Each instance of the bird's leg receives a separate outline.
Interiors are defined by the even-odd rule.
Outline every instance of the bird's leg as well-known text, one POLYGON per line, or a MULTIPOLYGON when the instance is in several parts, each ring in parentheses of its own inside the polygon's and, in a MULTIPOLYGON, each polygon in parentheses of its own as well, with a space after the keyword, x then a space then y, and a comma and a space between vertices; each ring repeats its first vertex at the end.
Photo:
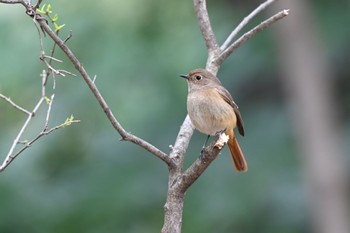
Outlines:
MULTIPOLYGON (((210 137, 210 135, 207 135, 206 141, 205 142, 203 146, 202 147, 200 155, 202 155, 203 152, 205 148, 210 137)), ((227 128, 224 129, 219 131, 215 133, 215 136, 219 136, 227 130, 227 128)))
POLYGON ((210 137, 210 135, 207 135, 207 137, 203 146, 202 147, 200 155, 201 154, 202 156, 203 151, 205 148, 208 141, 210 137))
POLYGON ((207 137, 204 144, 202 148, 203 150, 205 148, 210 137, 210 135, 207 135, 207 137))

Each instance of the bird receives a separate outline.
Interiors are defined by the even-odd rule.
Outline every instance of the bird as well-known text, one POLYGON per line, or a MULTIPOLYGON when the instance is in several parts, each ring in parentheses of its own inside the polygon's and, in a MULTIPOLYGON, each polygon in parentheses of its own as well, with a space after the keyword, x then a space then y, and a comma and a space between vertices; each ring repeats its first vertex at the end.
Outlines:
POLYGON ((239 133, 244 137, 244 123, 238 107, 228 90, 224 88, 219 79, 212 73, 204 69, 195 69, 186 74, 181 74, 180 77, 185 78, 188 84, 187 107, 188 114, 192 123, 197 130, 204 134, 208 135, 207 141, 210 136, 218 135, 224 132, 229 138, 227 142, 232 159, 234 167, 237 172, 246 172, 248 169, 247 163, 244 155, 234 133, 234 129, 237 128, 239 133))

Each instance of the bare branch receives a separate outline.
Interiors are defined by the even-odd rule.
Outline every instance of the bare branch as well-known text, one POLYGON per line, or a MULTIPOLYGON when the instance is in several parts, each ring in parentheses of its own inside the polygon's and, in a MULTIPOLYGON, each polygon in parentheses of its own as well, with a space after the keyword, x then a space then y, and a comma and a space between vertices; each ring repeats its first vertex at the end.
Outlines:
POLYGON ((0 3, 11 4, 21 4, 25 6, 26 4, 24 0, 0 0, 0 3))
POLYGON ((27 110, 14 103, 11 99, 5 96, 0 93, 0 98, 1 98, 8 102, 10 105, 24 113, 28 115, 32 114, 27 110))
MULTIPOLYGON (((83 66, 73 53, 65 43, 66 42, 62 40, 53 32, 44 19, 39 18, 37 20, 42 30, 44 30, 52 39, 62 50, 66 55, 78 71, 82 76, 85 82, 88 86, 108 118, 112 125, 115 129, 121 136, 123 140, 129 141, 133 143, 138 145, 156 156, 162 160, 170 166, 174 166, 172 159, 170 159, 168 155, 157 148, 151 144, 140 138, 132 134, 127 132, 121 125, 113 114, 108 105, 104 99, 93 81, 88 74, 83 66)), ((31 16, 35 19, 35 15, 31 16)))
POLYGON ((0 172, 4 170, 15 158, 25 150, 29 148, 35 142, 41 137, 49 134, 54 131, 58 129, 63 128, 73 123, 79 123, 79 120, 72 120, 68 118, 65 122, 48 130, 48 126, 51 112, 52 106, 54 99, 54 93, 49 100, 46 96, 46 88, 45 84, 46 82, 47 76, 45 71, 43 71, 42 78, 42 93, 41 97, 31 112, 28 111, 28 115, 27 119, 20 130, 13 142, 11 147, 5 159, 0 167, 0 172), (35 117, 36 113, 44 101, 47 101, 48 107, 44 124, 43 129, 36 137, 29 142, 25 141, 26 142, 20 141, 23 134, 34 117, 35 117), (14 152, 18 144, 24 144, 24 146, 16 152, 14 152))
POLYGON ((34 6, 34 10, 38 9, 39 8, 41 3, 43 0, 38 0, 37 4, 34 6))
POLYGON ((14 140, 12 145, 3 163, 0 167, 0 172, 4 170, 13 160, 16 156, 14 158, 13 153, 13 152, 21 138, 24 132, 35 115, 35 114, 41 105, 43 103, 44 99, 42 96, 34 108, 32 112, 28 115, 27 119, 23 125, 21 129, 14 140))
POLYGON ((186 191, 199 177, 207 168, 217 157, 219 154, 221 150, 216 146, 217 140, 215 140, 207 147, 203 150, 202 151, 200 156, 196 160, 182 175, 182 179, 181 188, 182 192, 186 192, 186 191))
POLYGON ((53 94, 52 94, 50 99, 46 101, 48 102, 48 108, 45 120, 44 129, 43 131, 46 131, 48 128, 49 120, 51 112, 52 106, 52 104, 54 100, 55 95, 53 94))
POLYGON ((267 0, 267 1, 261 4, 253 11, 240 22, 238 26, 234 29, 223 44, 220 48, 221 50, 225 50, 233 40, 236 35, 241 31, 243 27, 247 25, 251 19, 255 17, 255 16, 266 8, 274 2, 277 0, 267 0))
POLYGON ((218 49, 219 47, 216 40, 215 35, 212 29, 208 14, 208 12, 206 6, 206 0, 194 0, 194 4, 195 12, 200 28, 202 35, 209 53, 218 49))
POLYGON ((60 60, 56 58, 52 57, 52 54, 51 56, 45 55, 42 57, 47 58, 51 60, 53 60, 57 62, 62 63, 62 60, 60 60))
MULTIPOLYGON (((6 158, 3 163, 0 167, 0 172, 2 172, 14 159, 24 151, 30 147, 39 139, 44 136, 48 135, 54 131, 65 127, 66 125, 65 123, 61 123, 63 124, 54 127, 48 130, 44 130, 40 133, 35 138, 28 142, 29 141, 18 141, 17 144, 24 144, 24 145, 19 151, 12 155, 6 157, 6 158)), ((80 121, 78 120, 74 120, 70 122, 70 124, 75 123, 80 123, 80 121)))
POLYGON ((289 14, 289 9, 280 12, 269 18, 258 25, 243 35, 232 44, 225 50, 216 58, 215 62, 217 65, 221 65, 227 57, 231 55, 234 51, 244 43, 251 38, 256 34, 269 26, 279 20, 283 18, 289 14))

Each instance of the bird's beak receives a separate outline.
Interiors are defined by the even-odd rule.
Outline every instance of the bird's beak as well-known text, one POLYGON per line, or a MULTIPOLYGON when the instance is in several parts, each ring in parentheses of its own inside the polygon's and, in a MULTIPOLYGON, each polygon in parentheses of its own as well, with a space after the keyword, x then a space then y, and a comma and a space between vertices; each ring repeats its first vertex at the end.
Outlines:
POLYGON ((180 74, 180 77, 187 79, 188 79, 188 75, 186 74, 180 74))

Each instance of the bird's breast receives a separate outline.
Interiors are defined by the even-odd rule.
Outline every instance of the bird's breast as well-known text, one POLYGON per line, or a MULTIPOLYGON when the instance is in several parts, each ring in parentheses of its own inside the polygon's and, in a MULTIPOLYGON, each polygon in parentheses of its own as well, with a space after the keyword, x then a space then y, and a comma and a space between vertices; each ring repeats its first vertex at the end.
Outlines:
POLYGON ((227 129, 236 128, 236 116, 232 107, 232 106, 227 103, 215 89, 208 89, 206 90, 198 90, 194 92, 190 92, 188 96, 187 103, 187 107, 188 113, 192 122, 196 129, 205 134, 210 135, 214 135, 218 132, 227 129))

